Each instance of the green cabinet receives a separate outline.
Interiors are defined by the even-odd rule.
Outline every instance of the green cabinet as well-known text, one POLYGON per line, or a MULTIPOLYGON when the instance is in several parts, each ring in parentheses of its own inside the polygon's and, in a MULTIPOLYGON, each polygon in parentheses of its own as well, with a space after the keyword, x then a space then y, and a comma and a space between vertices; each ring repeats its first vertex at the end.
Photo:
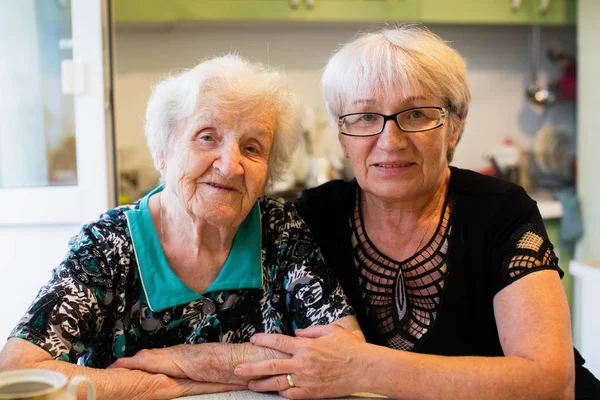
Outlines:
POLYGON ((497 24, 501 23, 506 24, 514 23, 523 24, 530 22, 530 13, 528 8, 523 4, 518 8, 513 8, 510 1, 506 0, 465 0, 455 1, 433 0, 421 0, 421 4, 422 20, 431 23, 444 23, 497 24))
POLYGON ((460 24, 464 23, 475 24, 532 24, 555 25, 572 25, 576 23, 576 0, 521 0, 520 4, 515 4, 508 0, 463 0, 457 1, 435 0, 421 0, 421 20, 426 23, 447 23, 460 24), (543 9, 545 2, 547 7, 543 9))
POLYGON ((539 5, 534 4, 532 12, 533 18, 533 22, 546 25, 572 25, 576 24, 577 18, 577 0, 550 0, 548 10, 545 12, 540 9, 539 5))
POLYGON ((518 6, 509 0, 310 0, 114 0, 115 18, 117 22, 146 22, 169 23, 185 21, 329 21, 333 22, 352 21, 371 21, 441 23, 464 24, 529 24, 562 25, 575 24, 577 0, 521 0, 518 6), (547 3, 547 10, 541 10, 543 3, 547 3))
POLYGON ((115 18, 117 22, 149 22, 168 23, 184 21, 240 21, 244 20, 255 21, 414 21, 419 20, 419 0, 317 0, 307 2, 303 0, 299 0, 296 7, 290 0, 115 0, 114 5, 115 18))

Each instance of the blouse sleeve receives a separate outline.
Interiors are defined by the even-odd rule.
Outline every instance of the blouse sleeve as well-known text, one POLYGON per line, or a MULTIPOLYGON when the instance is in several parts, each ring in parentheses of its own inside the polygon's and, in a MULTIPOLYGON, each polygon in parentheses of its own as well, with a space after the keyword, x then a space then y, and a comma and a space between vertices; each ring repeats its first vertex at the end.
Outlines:
POLYGON ((348 301, 332 270, 327 266, 318 247, 314 241, 308 227, 298 214, 292 205, 286 204, 283 218, 284 222, 280 228, 279 258, 284 276, 283 283, 283 289, 285 293, 285 304, 286 312, 290 318, 292 329, 304 328, 314 325, 323 325, 328 324, 348 315, 354 315, 354 311, 348 301))
POLYGON ((554 248, 547 235, 544 224, 536 204, 521 188, 514 201, 507 204, 507 212, 502 215, 498 214, 496 219, 500 222, 495 224, 495 233, 492 243, 495 262, 501 266, 500 275, 496 281, 495 293, 528 274, 543 270, 556 270, 561 278, 564 274, 558 264, 558 259, 554 252, 554 248))
POLYGON ((107 315, 107 309, 112 301, 112 283, 110 267, 108 268, 107 255, 115 252, 107 241, 107 232, 94 223, 83 227, 79 234, 69 241, 70 249, 58 267, 54 269, 50 281, 41 288, 37 296, 17 325, 9 336, 24 339, 46 350, 54 359, 74 363, 87 351, 92 343, 98 343, 104 335, 100 335, 107 315))

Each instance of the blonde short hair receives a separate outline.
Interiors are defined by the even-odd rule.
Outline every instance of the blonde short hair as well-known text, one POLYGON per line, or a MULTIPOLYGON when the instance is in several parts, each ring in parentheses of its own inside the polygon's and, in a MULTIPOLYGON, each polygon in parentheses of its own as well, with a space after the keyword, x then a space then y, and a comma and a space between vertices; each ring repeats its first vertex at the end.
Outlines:
POLYGON ((270 153, 267 176, 270 181, 277 180, 286 169, 300 139, 301 131, 299 103, 295 94, 289 89, 282 74, 262 64, 250 62, 237 55, 230 54, 224 56, 211 58, 190 69, 163 79, 154 86, 146 108, 145 134, 149 148, 152 154, 164 153, 180 122, 192 116, 195 112, 218 107, 219 111, 235 115, 240 112, 240 104, 248 108, 260 106, 276 115, 277 121, 270 153))
MULTIPOLYGON (((359 95, 370 94, 377 96, 400 92, 403 96, 414 96, 420 94, 426 94, 438 97, 447 103, 450 113, 448 124, 451 131, 459 130, 459 140, 463 133, 468 112, 471 95, 466 73, 466 62, 457 51, 450 47, 446 42, 423 26, 417 25, 404 25, 393 28, 385 28, 373 33, 363 33, 337 50, 327 63, 322 76, 322 87, 328 111, 335 120, 342 114, 346 101, 359 95)), ((450 163, 454 154, 453 150, 449 150, 447 158, 450 163)))

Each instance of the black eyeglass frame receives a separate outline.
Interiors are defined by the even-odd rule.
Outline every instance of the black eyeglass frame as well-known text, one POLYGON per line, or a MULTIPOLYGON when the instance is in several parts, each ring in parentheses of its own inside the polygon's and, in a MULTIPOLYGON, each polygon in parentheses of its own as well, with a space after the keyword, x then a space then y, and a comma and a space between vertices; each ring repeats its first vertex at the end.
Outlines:
POLYGON ((423 132, 432 130, 444 125, 449 115, 448 107, 427 106, 422 107, 415 107, 403 110, 397 113, 390 115, 386 115, 374 112, 364 112, 344 114, 338 117, 338 130, 340 134, 353 137, 369 137, 381 134, 385 128, 386 124, 389 120, 394 120, 399 129, 404 132, 423 132), (408 111, 417 110, 419 109, 436 109, 441 112, 439 124, 431 128, 420 130, 409 130, 403 129, 397 119, 399 115, 408 111), (381 130, 376 133, 363 135, 359 134, 350 134, 342 131, 343 119, 353 115, 360 115, 362 114, 378 115, 384 118, 381 130))

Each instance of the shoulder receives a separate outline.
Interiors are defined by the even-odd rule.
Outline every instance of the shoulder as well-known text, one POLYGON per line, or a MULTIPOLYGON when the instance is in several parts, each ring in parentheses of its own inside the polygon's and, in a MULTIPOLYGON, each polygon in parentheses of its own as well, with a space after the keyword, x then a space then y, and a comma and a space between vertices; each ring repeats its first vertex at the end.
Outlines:
POLYGON ((353 206, 357 185, 356 180, 348 181, 338 180, 334 180, 314 188, 304 190, 294 204, 300 214, 312 228, 316 224, 324 223, 329 224, 333 221, 338 221, 340 218, 345 219, 353 206))
MULTIPOLYGON (((470 170, 451 167, 450 189, 459 196, 459 201, 470 203, 481 206, 481 211, 487 212, 504 210, 508 211, 512 210, 516 212, 515 207, 519 207, 536 208, 536 202, 529 197, 524 189, 520 186, 494 177, 486 176, 470 170)), ((472 211, 478 210, 476 206, 472 211)))
POLYGON ((353 192, 357 185, 356 181, 333 180, 320 185, 320 186, 304 190, 300 195, 296 203, 304 201, 321 201, 330 203, 337 200, 347 200, 349 195, 353 192))
POLYGON ((77 234, 72 237, 69 242, 69 251, 63 263, 65 267, 74 271, 85 270, 95 271, 98 267, 103 274, 112 275, 116 266, 123 264, 123 257, 130 257, 133 249, 126 213, 129 210, 137 209, 137 202, 133 204, 114 208, 105 212, 96 220, 85 223, 77 234))
POLYGON ((523 190, 522 187, 501 179, 481 174, 471 170, 451 167, 451 173, 450 186, 456 191, 460 193, 471 194, 505 195, 523 190))
POLYGON ((493 241, 504 241, 524 225, 534 225, 543 230, 543 224, 536 202, 530 198, 522 187, 499 179, 479 174, 475 172, 452 167, 450 188, 457 196, 455 221, 464 226, 469 226, 478 232, 486 231, 493 236, 493 241))
MULTIPOLYGON (((120 239, 130 239, 130 234, 126 214, 127 211, 138 209, 138 202, 135 203, 116 207, 101 214, 97 220, 90 221, 82 225, 79 235, 80 237, 82 235, 90 240, 96 239, 98 240, 102 239, 112 241, 120 239)), ((72 240, 77 239, 76 235, 72 240)))
POLYGON ((267 197, 262 197, 259 200, 263 230, 266 229, 268 235, 272 237, 278 237, 282 235, 288 236, 292 232, 308 232, 308 228, 292 203, 286 202, 282 203, 274 199, 267 197))

